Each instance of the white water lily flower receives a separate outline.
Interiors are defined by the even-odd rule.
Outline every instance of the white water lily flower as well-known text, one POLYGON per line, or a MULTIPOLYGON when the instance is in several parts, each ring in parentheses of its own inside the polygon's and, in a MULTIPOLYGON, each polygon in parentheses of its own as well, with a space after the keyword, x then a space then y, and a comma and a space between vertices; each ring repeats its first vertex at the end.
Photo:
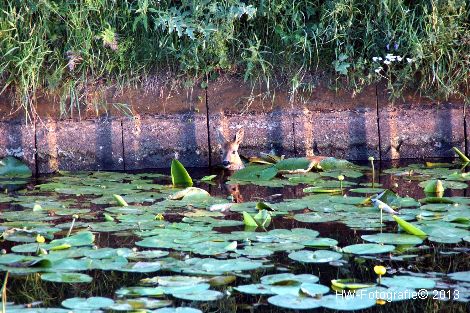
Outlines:
POLYGON ((382 69, 384 68, 380 67, 374 70, 376 73, 380 73, 380 71, 384 70, 382 69))

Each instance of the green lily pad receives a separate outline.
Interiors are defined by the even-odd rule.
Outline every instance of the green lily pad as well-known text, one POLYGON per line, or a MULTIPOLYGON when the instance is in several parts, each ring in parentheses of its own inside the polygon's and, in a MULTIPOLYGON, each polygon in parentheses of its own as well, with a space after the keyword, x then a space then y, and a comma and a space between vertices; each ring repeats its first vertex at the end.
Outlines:
POLYGON ((327 250, 319 250, 315 251, 303 250, 299 250, 301 251, 296 251, 289 254, 288 257, 293 260, 305 263, 325 263, 341 259, 342 255, 339 253, 327 250))
POLYGON ((259 295, 271 295, 276 294, 271 290, 271 286, 264 284, 251 284, 247 285, 241 285, 233 288, 238 291, 246 294, 259 295))
POLYGON ((175 308, 163 308, 152 311, 155 313, 203 313, 201 310, 189 307, 177 307, 175 308))
POLYGON ((106 308, 114 304, 114 300, 107 298, 103 297, 99 297, 81 298, 78 297, 74 298, 70 298, 62 301, 62 306, 70 309, 83 310, 97 310, 106 308))
POLYGON ((435 287, 436 283, 434 280, 426 278, 407 275, 402 275, 404 276, 383 277, 381 281, 382 285, 390 287, 412 288, 413 289, 431 289, 435 287))
POLYGON ((352 311, 364 309, 374 306, 376 303, 376 299, 367 297, 353 296, 355 295, 346 296, 328 295, 321 298, 320 302, 322 307, 334 310, 347 311, 352 311))
POLYGON ((448 274, 448 275, 451 279, 459 281, 470 282, 470 271, 464 271, 460 272, 456 272, 448 274))
POLYGON ((215 301, 220 299, 223 297, 223 293, 213 290, 202 290, 204 291, 199 291, 183 293, 173 293, 173 296, 180 299, 192 301, 215 301))
POLYGON ((297 296, 293 295, 285 294, 287 295, 276 295, 268 298, 268 302, 273 305, 280 307, 285 308, 296 310, 303 310, 314 309, 320 307, 320 300, 308 297, 297 296))
POLYGON ((404 245, 417 245, 422 243, 424 240, 417 236, 406 234, 384 233, 378 233, 380 234, 368 235, 362 235, 361 238, 367 241, 381 244, 404 245))
POLYGON ((361 255, 368 254, 378 254, 390 252, 394 250, 396 248, 392 245, 370 244, 357 244, 353 245, 347 246, 342 249, 344 253, 349 253, 361 255))
POLYGON ((41 275, 41 279, 47 281, 62 283, 89 283, 92 281, 92 277, 86 274, 76 273, 46 273, 41 275))
POLYGON ((300 286, 300 290, 305 294, 311 297, 317 297, 318 295, 322 295, 328 293, 330 289, 329 287, 320 284, 308 283, 304 283, 300 286))
POLYGON ((310 212, 312 213, 298 214, 294 215, 294 219, 301 222, 308 223, 322 223, 336 221, 340 219, 340 218, 341 217, 330 214, 321 214, 314 212, 310 212))
POLYGON ((8 156, 0 160, 0 177, 30 177, 32 176, 32 172, 30 168, 25 164, 19 160, 11 156, 8 156))

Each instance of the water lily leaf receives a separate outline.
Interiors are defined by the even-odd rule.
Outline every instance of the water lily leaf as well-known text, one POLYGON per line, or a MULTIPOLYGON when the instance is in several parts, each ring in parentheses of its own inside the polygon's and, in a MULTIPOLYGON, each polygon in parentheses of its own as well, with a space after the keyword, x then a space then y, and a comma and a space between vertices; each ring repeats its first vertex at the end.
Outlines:
POLYGON ((113 194, 113 197, 120 206, 128 206, 128 204, 122 197, 122 196, 115 194, 113 194))
POLYGON ((328 295, 321 298, 320 302, 322 307, 334 310, 347 311, 352 311, 364 309, 374 306, 376 303, 376 299, 367 297, 363 297, 350 295, 349 297, 343 296, 332 295, 328 295))
MULTIPOLYGON (((12 253, 8 254, 0 255, 0 264, 11 264, 16 263, 20 261, 25 258, 25 256, 16 254, 10 254, 12 253)), ((36 247, 37 249, 37 244, 36 247)))
POLYGON ((382 188, 354 188, 356 189, 351 189, 348 191, 356 193, 375 194, 380 193, 384 191, 384 189, 382 188))
POLYGON ((456 272, 448 274, 448 275, 451 279, 459 281, 470 282, 470 271, 464 271, 460 272, 456 272))
MULTIPOLYGON (((266 227, 270 224, 271 220, 272 220, 271 215, 267 210, 264 209, 260 211, 255 215, 254 214, 253 218, 258 225, 258 226, 262 227, 266 227)), ((249 226, 251 225, 246 225, 249 226)))
POLYGON ((316 283, 320 279, 316 276, 311 274, 301 274, 297 275, 290 273, 281 273, 279 274, 274 274, 268 275, 261 277, 261 283, 264 285, 296 285, 300 286, 303 283, 316 283))
POLYGON ((252 182, 263 181, 267 181, 273 179, 277 174, 277 170, 275 166, 269 165, 251 165, 234 173, 231 177, 232 180, 248 181, 252 182))
POLYGON ((338 241, 334 239, 330 238, 315 238, 315 239, 304 241, 303 244, 308 247, 333 247, 338 245, 338 241))
POLYGON ((340 217, 336 215, 336 216, 332 214, 321 214, 314 212, 310 212, 312 213, 298 214, 294 215, 294 219, 301 222, 308 223, 320 223, 336 221, 340 219, 340 217))
POLYGON ((194 187, 188 187, 184 189, 173 194, 168 197, 171 200, 184 200, 202 198, 210 198, 210 194, 205 190, 200 188, 194 187))
POLYGON ((251 227, 258 227, 258 224, 252 216, 248 213, 244 211, 242 212, 243 216, 243 220, 245 225, 251 227))
POLYGON ((76 273, 46 273, 41 275, 41 279, 47 281, 62 283, 89 283, 92 281, 92 277, 86 274, 76 273))
POLYGON ((203 313, 201 310, 189 307, 177 307, 175 308, 163 308, 152 311, 155 313, 203 313))
POLYGON ((298 296, 287 294, 285 295, 276 295, 268 298, 268 302, 273 305, 285 308, 296 310, 301 310, 314 309, 320 307, 320 300, 308 297, 298 296))
POLYGON ((163 289, 158 287, 146 287, 136 286, 134 287, 125 287, 118 289, 115 293, 119 296, 129 297, 150 296, 160 296, 164 294, 165 294, 163 289))
POLYGON ((0 160, 0 177, 30 177, 32 176, 32 172, 30 168, 25 164, 19 160, 14 157, 10 156, 8 156, 0 160))
POLYGON ((174 159, 171 164, 171 172, 172 182, 173 186, 187 187, 191 187, 193 184, 193 182, 190 176, 185 168, 179 161, 174 159))
POLYGON ((396 248, 392 245, 370 244, 357 244, 353 245, 347 246, 342 249, 344 253, 349 253, 361 255, 368 254, 377 254, 389 252, 393 251, 396 248))
POLYGON ((401 275, 403 276, 383 277, 381 281, 382 285, 390 287, 394 286, 403 288, 422 289, 431 289, 435 287, 436 283, 434 280, 426 278, 407 275, 401 275))
POLYGON ((48 247, 51 248, 55 246, 59 246, 65 244, 67 244, 71 246, 82 246, 89 245, 93 244, 95 237, 91 232, 87 231, 83 231, 75 234, 69 237, 61 238, 63 239, 58 239, 51 241, 48 247))
POLYGON ((243 293, 255 295, 271 295, 275 294, 272 290, 271 292, 271 287, 270 285, 262 284, 251 284, 247 285, 241 285, 233 288, 236 290, 243 293))
POLYGON ((322 295, 328 293, 330 289, 329 287, 320 284, 308 283, 304 283, 300 286, 300 290, 305 294, 311 297, 317 297, 318 295, 322 295))
POLYGON ((205 176, 200 179, 200 181, 205 182, 209 182, 213 180, 213 179, 217 177, 217 175, 207 175, 209 176, 205 176))
POLYGON ((456 147, 451 148, 453 149, 455 153, 459 156, 460 160, 465 163, 469 163, 470 161, 470 159, 456 147))
POLYGON ((223 298, 223 293, 213 290, 202 290, 204 291, 199 291, 184 293, 173 293, 172 295, 177 298, 185 300, 194 301, 215 301, 220 299, 223 298))
POLYGON ((327 250, 319 250, 315 251, 303 250, 299 250, 301 251, 296 251, 289 254, 288 257, 293 260, 305 263, 325 263, 341 259, 342 255, 339 253, 327 250))
POLYGON ((427 181, 422 182, 418 185, 421 187, 424 187, 424 191, 425 193, 442 195, 445 189, 464 189, 468 187, 468 184, 461 182, 454 181, 448 180, 443 181, 439 180, 429 180, 427 181))
POLYGON ((287 172, 299 170, 307 170, 309 169, 312 162, 312 161, 306 158, 290 158, 282 160, 281 160, 275 164, 275 168, 276 167, 278 171, 285 171, 287 172))
POLYGON ((355 166, 350 162, 346 160, 338 159, 337 159, 333 157, 329 157, 324 159, 319 162, 320 167, 325 171, 332 170, 341 169, 352 168, 355 166))
POLYGON ((381 244, 404 245, 417 245, 422 243, 423 239, 417 236, 406 234, 384 233, 368 235, 362 235, 361 238, 367 241, 381 244))
POLYGON ((419 228, 406 221, 399 217, 395 215, 392 215, 393 218, 399 225, 404 231, 412 235, 421 236, 427 236, 427 234, 419 228))
POLYGON ((131 299, 119 300, 113 305, 109 307, 110 310, 115 311, 136 311, 144 309, 156 309, 171 305, 173 301, 169 300, 158 299, 146 298, 134 298, 136 299, 131 299))
POLYGON ((61 304, 65 307, 70 309, 83 310, 97 310, 106 308, 114 304, 114 300, 108 298, 102 297, 96 297, 84 298, 74 297, 76 298, 71 298, 64 300, 61 304))
POLYGON ((332 284, 333 287, 337 289, 342 290, 346 289, 353 290, 371 287, 375 285, 373 284, 367 284, 358 282, 354 279, 338 279, 334 280, 331 280, 332 284))

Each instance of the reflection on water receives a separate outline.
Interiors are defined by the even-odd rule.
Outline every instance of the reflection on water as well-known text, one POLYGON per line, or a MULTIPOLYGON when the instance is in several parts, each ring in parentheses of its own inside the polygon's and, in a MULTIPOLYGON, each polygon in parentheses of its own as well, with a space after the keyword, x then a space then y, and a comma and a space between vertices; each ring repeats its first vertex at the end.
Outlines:
MULTIPOLYGON (((159 275, 172 275, 172 273, 163 271, 151 274, 138 274, 96 270, 88 272, 94 278, 92 284, 59 284, 42 281, 39 274, 20 276, 10 276, 7 293, 8 301, 19 303, 30 303, 41 300, 46 307, 59 306, 62 300, 73 297, 107 296, 114 297, 114 292, 122 286, 135 286, 141 278, 159 275)), ((376 277, 372 267, 377 264, 377 259, 368 257, 348 258, 347 254, 342 257, 348 262, 333 264, 304 264, 290 260, 284 252, 278 252, 271 258, 273 266, 255 271, 249 277, 238 277, 233 286, 256 282, 261 276, 277 272, 310 273, 318 276, 322 284, 329 286, 332 279, 354 277, 364 282, 374 281, 376 277)), ((384 255, 379 259, 382 264, 391 268, 398 273, 412 273, 427 272, 446 273, 460 271, 468 271, 470 267, 469 247, 467 243, 448 245, 429 242, 412 251, 417 257, 403 261, 393 259, 388 255, 384 255)), ((212 196, 225 198, 229 197, 235 202, 259 201, 278 202, 288 199, 305 197, 303 190, 307 185, 287 186, 274 188, 249 185, 225 184, 227 173, 215 172, 218 176, 218 180, 211 184, 201 183, 196 186, 206 189, 212 196)), ((324 223, 304 223, 293 219, 291 215, 274 218, 267 230, 276 229, 310 228, 319 232, 321 237, 337 239, 339 247, 362 242, 360 235, 378 233, 374 231, 354 230, 341 223, 334 222, 324 223)), ((224 287, 219 289, 233 295, 222 301, 201 304, 175 300, 177 304, 196 307, 208 312, 281 312, 286 311, 267 304, 266 297, 245 295, 224 287)), ((467 304, 453 301, 436 301, 429 298, 424 300, 419 300, 388 303, 382 307, 378 305, 363 312, 468 312, 467 304)), ((407 196, 419 199, 424 197, 423 190, 416 181, 411 180, 405 176, 394 176, 381 173, 378 177, 378 181, 385 188, 394 190, 401 196, 407 196)), ((138 238, 129 231, 101 232, 96 234, 96 246, 101 247, 124 247, 133 248, 138 238)), ((209 174, 209 170, 188 169, 195 179, 209 174)), ((469 190, 446 190, 446 196, 466 196, 469 190)), ((92 205, 92 210, 97 213, 95 218, 101 218, 101 211, 106 205, 92 205)), ((180 221, 183 217, 175 213, 164 217, 168 221, 180 221)), ((221 232, 228 232, 236 230, 243 230, 243 227, 226 227, 215 229, 221 232)), ((8 252, 15 243, 10 241, 3 241, 0 246, 8 252)), ((396 226, 389 222, 383 231, 396 232, 396 226)), ((238 213, 228 212, 226 218, 241 219, 238 213)), ((0 202, 0 209, 14 209, 10 204, 0 202)), ((48 181, 48 177, 42 177, 32 183, 32 185, 48 181)), ((368 176, 362 177, 358 182, 371 182, 370 172, 368 176)), ((171 256, 179 258, 184 256, 179 252, 173 252, 171 256)), ((330 312, 326 309, 316 309, 309 312, 330 312)), ((70 221, 66 218, 54 222, 55 224, 70 221)), ((64 200, 72 196, 60 195, 59 198, 64 200)), ((387 168, 391 164, 382 164, 381 168, 387 168)), ((450 286, 436 286, 436 288, 444 288, 450 286)), ((156 182, 169 182, 157 179, 156 182)))

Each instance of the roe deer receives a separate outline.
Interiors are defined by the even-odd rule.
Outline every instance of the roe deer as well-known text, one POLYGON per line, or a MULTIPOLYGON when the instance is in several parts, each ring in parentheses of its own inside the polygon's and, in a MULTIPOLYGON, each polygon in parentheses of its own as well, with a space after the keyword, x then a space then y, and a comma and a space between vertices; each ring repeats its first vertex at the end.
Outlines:
POLYGON ((221 129, 217 130, 217 139, 221 147, 221 152, 222 166, 226 169, 231 171, 235 171, 244 168, 244 164, 239 155, 238 150, 239 146, 243 139, 244 135, 244 129, 240 128, 237 132, 233 140, 231 141, 226 139, 224 135, 222 134, 221 129))

